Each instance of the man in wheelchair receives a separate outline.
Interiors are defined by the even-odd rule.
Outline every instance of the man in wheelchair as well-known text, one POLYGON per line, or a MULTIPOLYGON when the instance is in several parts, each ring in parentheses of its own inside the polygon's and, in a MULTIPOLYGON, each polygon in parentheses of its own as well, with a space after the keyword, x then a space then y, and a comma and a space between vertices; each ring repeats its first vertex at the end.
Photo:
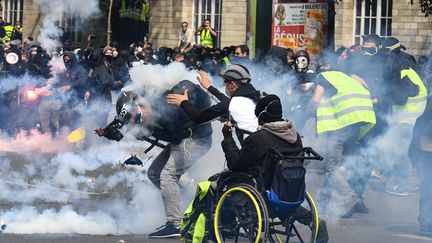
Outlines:
POLYGON ((209 238, 215 238, 219 243, 233 237, 237 243, 239 236, 247 239, 251 242, 282 241, 279 235, 285 235, 287 243, 291 237, 298 236, 301 242, 305 242, 301 237, 301 233, 294 225, 294 221, 310 227, 312 234, 309 242, 328 242, 328 236, 324 220, 319 222, 317 211, 312 199, 306 192, 305 183, 305 170, 303 166, 304 154, 301 138, 293 127, 292 122, 283 120, 282 115, 282 108, 280 100, 276 95, 267 95, 258 102, 255 109, 255 114, 259 120, 260 129, 246 138, 241 149, 238 148, 232 134, 232 128, 228 122, 224 127, 222 146, 226 158, 228 170, 215 175, 209 179, 213 184, 213 204, 214 215, 207 215, 208 218, 214 218, 214 236, 209 238), (304 200, 313 205, 308 208, 301 206, 304 200), (269 221, 276 218, 280 219, 278 224, 269 221), (290 159, 289 163, 281 163, 285 160, 290 159), (292 155, 291 158, 284 156, 286 154, 292 155))

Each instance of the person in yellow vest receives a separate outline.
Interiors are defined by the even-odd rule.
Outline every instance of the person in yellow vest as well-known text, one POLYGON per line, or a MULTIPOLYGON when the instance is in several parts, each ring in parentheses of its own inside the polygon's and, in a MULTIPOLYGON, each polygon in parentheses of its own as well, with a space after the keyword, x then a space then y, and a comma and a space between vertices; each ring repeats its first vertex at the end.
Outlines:
MULTIPOLYGON (((318 135, 323 137, 325 144, 323 149, 324 155, 324 182, 321 188, 319 197, 318 204, 324 214, 346 218, 351 217, 362 202, 357 196, 348 182, 350 172, 344 160, 344 156, 348 156, 355 146, 357 142, 375 125, 376 119, 370 93, 367 89, 356 80, 341 71, 329 71, 322 71, 316 78, 316 88, 313 96, 307 107, 309 113, 316 111, 316 131, 318 135), (343 205, 330 208, 330 200, 332 197, 343 205)), ((331 68, 336 62, 336 58, 327 56, 321 59, 321 63, 331 68)))
POLYGON ((214 41, 217 36, 217 32, 211 27, 211 23, 210 19, 205 19, 204 24, 197 29, 196 34, 200 39, 200 45, 204 47, 213 48, 215 47, 215 45, 214 41))
POLYGON ((393 137, 399 141, 396 148, 391 151, 394 159, 392 161, 394 166, 388 172, 391 177, 387 184, 386 192, 395 195, 404 196, 408 196, 410 191, 416 189, 409 177, 409 164, 408 149, 410 140, 412 136, 413 127, 417 118, 424 112, 426 105, 426 101, 428 92, 424 83, 415 69, 416 65, 415 60, 411 55, 402 51, 405 47, 395 37, 390 37, 384 40, 384 45, 387 51, 388 63, 394 62, 393 67, 388 72, 394 73, 394 82, 399 82, 409 84, 413 87, 415 92, 410 92, 407 99, 402 103, 392 105, 392 125, 389 132, 393 137))
POLYGON ((5 35, 1 38, 3 38, 3 42, 4 44, 8 44, 11 40, 12 35, 14 28, 10 23, 5 23, 5 26, 4 24, 3 28, 5 32, 5 35))

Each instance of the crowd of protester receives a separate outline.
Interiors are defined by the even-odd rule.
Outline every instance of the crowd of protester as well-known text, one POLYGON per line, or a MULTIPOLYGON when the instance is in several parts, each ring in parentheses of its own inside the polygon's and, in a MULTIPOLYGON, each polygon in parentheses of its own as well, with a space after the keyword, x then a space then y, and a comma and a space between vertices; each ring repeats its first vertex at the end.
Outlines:
MULTIPOLYGON (((154 47, 148 37, 125 48, 114 42, 106 46, 95 46, 95 35, 88 36, 88 46, 82 50, 67 40, 57 53, 48 53, 30 37, 23 41, 21 22, 17 21, 13 26, 0 20, 0 35, 4 43, 0 47, 0 64, 2 72, 1 78, 9 83, 17 80, 14 87, 1 94, 0 109, 3 113, 0 129, 12 135, 23 129, 27 130, 38 127, 42 133, 48 133, 55 137, 64 125, 74 127, 78 119, 74 113, 76 107, 86 106, 94 102, 112 103, 112 91, 118 91, 132 82, 128 70, 139 65, 167 65, 173 62, 182 62, 189 69, 197 69, 215 75, 232 64, 240 64, 247 67, 259 63, 266 66, 276 74, 291 74, 295 81, 287 97, 280 96, 285 110, 294 111, 299 108, 301 115, 293 116, 294 124, 301 133, 303 124, 314 115, 322 97, 327 98, 333 97, 341 91, 326 82, 325 72, 336 71, 356 80, 369 91, 376 119, 375 126, 359 140, 353 139, 357 133, 343 131, 347 141, 335 140, 335 145, 329 153, 334 153, 334 148, 340 145, 339 157, 333 156, 334 161, 327 168, 328 177, 336 176, 337 170, 343 167, 342 156, 347 156, 345 152, 367 147, 374 139, 383 134, 391 127, 388 117, 394 114, 397 106, 406 106, 414 96, 425 102, 427 94, 419 95, 424 91, 430 91, 432 86, 431 66, 427 56, 420 56, 417 60, 405 51, 405 47, 395 37, 383 38, 373 34, 363 37, 363 43, 340 48, 335 51, 326 51, 313 61, 306 50, 294 50, 275 46, 270 48, 266 55, 258 60, 254 60, 249 57, 249 48, 245 45, 231 46, 220 48, 216 46, 217 34, 208 19, 194 34, 186 22, 181 23, 177 47, 154 47), (424 89, 415 83, 417 73, 424 85, 424 89), (64 67, 55 72, 56 60, 64 67), (412 70, 416 74, 410 73, 401 76, 402 70, 412 70)), ((415 120, 424 111, 417 111, 409 122, 403 122, 403 117, 395 118, 393 123, 399 123, 400 138, 402 153, 392 171, 380 171, 396 178, 394 184, 390 185, 389 192, 402 195, 409 190, 414 190, 408 182, 408 148, 411 140, 404 136, 411 136, 415 120)), ((348 217, 355 213, 368 211, 363 199, 363 192, 371 171, 366 171, 367 175, 361 175, 341 183, 340 177, 328 182, 330 187, 346 187, 346 197, 356 198, 341 216, 348 217), (352 182, 360 177, 362 181, 352 182), (338 182, 337 186, 331 182, 338 182)), ((421 209, 427 212, 432 204, 426 176, 420 177, 421 209)), ((419 216, 423 231, 432 232, 432 223, 428 217, 419 216)), ((427 159, 428 153, 425 146, 415 147, 421 151, 421 162, 427 159)), ((322 195, 320 203, 324 212, 329 195, 322 195)), ((414 165, 422 168, 422 173, 431 166, 423 162, 414 165)), ((107 117, 101 116, 101 125, 107 121, 107 117)), ((356 132, 361 127, 355 127, 356 132)))

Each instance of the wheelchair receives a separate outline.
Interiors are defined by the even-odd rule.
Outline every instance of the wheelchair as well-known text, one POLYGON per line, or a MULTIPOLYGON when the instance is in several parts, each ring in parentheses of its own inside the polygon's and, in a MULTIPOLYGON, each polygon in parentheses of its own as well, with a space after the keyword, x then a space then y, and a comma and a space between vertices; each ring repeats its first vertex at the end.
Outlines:
MULTIPOLYGON (((245 173, 227 172, 227 174, 219 178, 218 185, 215 191, 215 201, 213 217, 214 238, 218 242, 287 242, 316 242, 319 229, 319 221, 318 211, 314 201, 310 194, 303 188, 301 197, 302 199, 290 205, 280 205, 272 200, 268 190, 265 190, 264 186, 250 175, 245 173)), ((298 154, 292 157, 292 151, 286 152, 274 149, 271 150, 277 157, 277 158, 289 163, 290 160, 301 160, 303 165, 303 160, 322 160, 323 158, 312 149, 307 147, 301 149, 298 154)))

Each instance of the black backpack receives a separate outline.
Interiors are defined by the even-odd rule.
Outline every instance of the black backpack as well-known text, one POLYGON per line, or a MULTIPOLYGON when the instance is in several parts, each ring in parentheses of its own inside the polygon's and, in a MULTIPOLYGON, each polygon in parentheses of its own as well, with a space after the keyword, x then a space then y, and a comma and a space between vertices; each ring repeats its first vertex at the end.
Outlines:
POLYGON ((269 150, 271 164, 267 168, 266 176, 267 180, 266 190, 267 196, 270 202, 282 209, 287 209, 289 210, 297 208, 305 199, 306 188, 305 181, 306 170, 303 164, 303 159, 295 158, 296 157, 304 157, 304 152, 300 149, 285 151, 282 149, 275 149, 273 148, 269 150))

